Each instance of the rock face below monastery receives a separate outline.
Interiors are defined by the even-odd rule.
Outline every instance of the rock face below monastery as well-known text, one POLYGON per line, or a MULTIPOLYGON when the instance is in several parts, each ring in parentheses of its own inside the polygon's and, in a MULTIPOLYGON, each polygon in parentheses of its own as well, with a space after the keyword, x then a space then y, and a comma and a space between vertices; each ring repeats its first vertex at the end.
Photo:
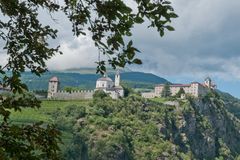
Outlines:
POLYGON ((203 98, 193 99, 188 101, 183 105, 179 107, 178 115, 175 121, 176 126, 174 127, 166 125, 163 134, 168 133, 165 131, 170 130, 173 134, 168 138, 173 140, 175 144, 178 144, 183 151, 191 150, 191 151, 195 158, 200 159, 213 159, 217 157, 222 157, 231 159, 235 156, 229 156, 232 155, 236 156, 240 154, 240 124, 238 119, 228 112, 226 111, 224 102, 216 97, 209 97, 207 96, 203 98))

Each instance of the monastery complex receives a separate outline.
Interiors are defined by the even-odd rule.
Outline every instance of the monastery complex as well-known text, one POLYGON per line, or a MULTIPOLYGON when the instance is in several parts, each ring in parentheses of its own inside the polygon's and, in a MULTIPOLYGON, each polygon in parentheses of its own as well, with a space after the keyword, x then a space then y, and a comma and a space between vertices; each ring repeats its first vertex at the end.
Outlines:
MULTIPOLYGON (((96 86, 94 90, 85 90, 73 91, 69 92, 62 90, 60 90, 60 83, 59 79, 55 76, 50 79, 49 81, 47 98, 49 99, 58 100, 69 100, 88 99, 92 99, 95 91, 101 90, 108 94, 114 99, 117 99, 121 97, 124 97, 124 90, 122 86, 120 84, 120 73, 116 71, 115 77, 115 81, 114 81, 106 75, 96 80, 96 86)), ((185 99, 186 95, 188 95, 196 97, 198 97, 206 95, 209 91, 210 90, 216 89, 216 86, 208 76, 204 81, 203 83, 195 82, 194 82, 187 84, 169 84, 169 91, 172 97, 178 94, 180 90, 183 90, 183 93, 181 93, 180 97, 185 99)), ((166 84, 159 84, 155 86, 154 91, 150 92, 145 92, 141 93, 141 96, 145 98, 150 98, 161 97, 163 91, 166 86, 166 84)), ((11 92, 10 88, 8 87, 6 88, 0 85, 0 94, 6 92, 11 92)))
MULTIPOLYGON (((193 82, 189 84, 175 84, 169 85, 171 94, 171 96, 175 96, 179 91, 182 88, 184 90, 185 94, 180 96, 183 98, 186 95, 190 95, 196 97, 203 96, 207 94, 210 88, 211 89, 215 89, 216 87, 216 85, 212 83, 212 80, 208 77, 207 77, 204 82, 205 83, 193 82)), ((148 92, 142 93, 142 97, 147 98, 161 97, 162 92, 165 85, 166 84, 160 84, 155 86, 154 92, 148 92)))
POLYGON ((110 95, 113 99, 117 99, 124 96, 124 90, 122 86, 120 84, 120 74, 118 71, 115 76, 115 80, 113 83, 112 79, 105 75, 97 80, 96 82, 96 86, 95 90, 85 90, 68 92, 66 91, 60 90, 60 82, 58 78, 57 77, 53 77, 49 80, 48 93, 47 98, 49 99, 66 100, 85 99, 92 99, 93 97, 94 92, 98 90, 101 90, 110 95))

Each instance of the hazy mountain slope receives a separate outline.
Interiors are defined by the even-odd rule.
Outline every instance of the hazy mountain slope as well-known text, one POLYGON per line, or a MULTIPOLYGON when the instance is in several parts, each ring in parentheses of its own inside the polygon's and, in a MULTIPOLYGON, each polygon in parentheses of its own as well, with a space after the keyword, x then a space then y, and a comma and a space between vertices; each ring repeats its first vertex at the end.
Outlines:
POLYGON ((233 113, 236 117, 240 118, 240 99, 236 98, 233 96, 231 94, 219 91, 218 92, 218 93, 221 97, 225 103, 227 105, 225 105, 229 112, 233 113))
MULTIPOLYGON (((59 79, 62 87, 67 86, 79 87, 85 89, 94 89, 95 87, 96 81, 100 76, 101 75, 93 74, 82 74, 78 73, 58 72, 49 72, 39 77, 33 75, 29 72, 27 72, 22 74, 22 80, 27 83, 28 87, 29 86, 30 90, 46 90, 48 86, 48 82, 51 77, 56 75, 59 79)), ((139 72, 124 72, 122 73, 121 74, 121 79, 123 83, 128 85, 129 87, 136 88, 153 88, 154 85, 160 83, 164 83, 169 82, 165 79, 152 74, 139 72)), ((114 73, 108 75, 110 77, 114 80, 114 73)))
MULTIPOLYGON (((96 68, 88 67, 83 67, 81 68, 71 68, 64 70, 60 71, 62 72, 67 73, 74 73, 89 74, 96 74, 96 68)), ((126 72, 133 72, 129 69, 125 68, 123 69, 119 69, 119 70, 121 73, 126 72)), ((116 72, 116 70, 109 68, 107 69, 107 73, 111 74, 116 72)))

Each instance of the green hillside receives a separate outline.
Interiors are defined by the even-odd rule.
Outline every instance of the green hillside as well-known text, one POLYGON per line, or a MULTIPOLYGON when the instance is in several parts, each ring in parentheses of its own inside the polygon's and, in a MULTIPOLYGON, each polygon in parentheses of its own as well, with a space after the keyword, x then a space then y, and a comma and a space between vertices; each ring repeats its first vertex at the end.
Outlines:
POLYGON ((233 97, 231 94, 219 91, 218 92, 219 94, 224 101, 229 112, 233 113, 234 115, 240 119, 240 99, 233 97))
MULTIPOLYGON (((56 76, 59 78, 61 85, 62 89, 65 86, 80 87, 78 88, 86 89, 91 90, 89 89, 94 89, 96 84, 96 81, 100 76, 101 75, 85 73, 87 74, 81 73, 59 72, 50 72, 46 73, 40 77, 38 77, 29 72, 26 72, 22 74, 22 79, 28 86, 30 90, 46 90, 48 86, 48 82, 49 80, 52 76, 56 76)), ((165 79, 149 73, 137 72, 123 72, 122 74, 121 72, 121 77, 122 83, 128 85, 129 87, 136 88, 153 88, 155 84, 169 82, 165 79)), ((114 73, 110 73, 108 76, 114 80, 114 73)))
MULTIPOLYGON (((83 67, 81 68, 71 68, 64 70, 60 71, 62 72, 67 73, 74 73, 89 74, 96 74, 96 68, 87 67, 83 67)), ((132 71, 126 68, 122 69, 119 69, 119 70, 121 73, 126 72, 132 72, 132 71)), ((107 72, 110 74, 112 74, 116 72, 116 70, 109 68, 108 67, 107 72)))
POLYGON ((64 159, 97 160, 141 160, 172 159, 180 159, 184 160, 191 159, 232 159, 237 158, 240 153, 240 133, 239 135, 240 125, 239 120, 232 116, 225 108, 223 101, 213 94, 199 99, 178 100, 174 99, 159 99, 147 100, 138 96, 132 95, 124 99, 114 100, 108 97, 102 99, 96 98, 88 101, 43 101, 42 106, 39 110, 29 109, 24 109, 22 113, 16 112, 11 116, 12 122, 22 124, 40 121, 56 124, 57 128, 62 131, 63 144, 61 146, 61 154, 64 159), (174 101, 175 105, 165 105, 164 102, 174 101))

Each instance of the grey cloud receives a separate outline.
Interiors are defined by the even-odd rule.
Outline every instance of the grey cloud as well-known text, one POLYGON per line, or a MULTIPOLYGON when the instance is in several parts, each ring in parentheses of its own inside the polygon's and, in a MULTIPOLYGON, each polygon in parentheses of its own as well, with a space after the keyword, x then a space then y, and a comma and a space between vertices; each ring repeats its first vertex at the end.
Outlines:
POLYGON ((161 38, 156 31, 150 30, 152 31, 146 30, 146 26, 139 26, 134 29, 135 37, 134 37, 136 44, 142 51, 141 57, 144 59, 142 69, 162 75, 179 75, 179 76, 187 74, 194 75, 215 75, 224 78, 238 78, 238 75, 240 68, 239 62, 240 56, 239 52, 240 48, 238 41, 240 37, 240 21, 238 21, 240 11, 238 8, 240 5, 240 1, 206 0, 184 0, 180 1, 174 0, 173 3, 178 14, 179 18, 173 21, 173 25, 177 31, 166 33, 165 37, 161 38))
MULTIPOLYGON (((160 75, 189 75, 193 76, 214 75, 223 78, 240 78, 240 67, 239 63, 240 57, 240 47, 238 43, 240 36, 240 21, 238 21, 240 14, 239 5, 240 7, 240 1, 234 0, 225 1, 223 0, 180 0, 173 0, 173 5, 179 17, 170 24, 175 27, 176 31, 172 32, 166 32, 165 36, 161 38, 155 29, 147 29, 148 24, 138 25, 133 29, 133 39, 137 48, 143 52, 138 55, 142 59, 144 64, 141 66, 130 66, 132 69, 150 72, 160 75)), ((71 24, 63 13, 58 13, 52 16, 57 20, 52 20, 47 13, 43 11, 39 18, 45 23, 49 24, 53 27, 59 30, 58 39, 50 42, 53 47, 60 44, 64 55, 58 55, 48 62, 49 69, 63 69, 77 67, 96 66, 95 62, 97 58, 98 52, 92 43, 90 36, 76 38, 71 31, 71 24)), ((132 5, 135 3, 128 2, 132 5)))

